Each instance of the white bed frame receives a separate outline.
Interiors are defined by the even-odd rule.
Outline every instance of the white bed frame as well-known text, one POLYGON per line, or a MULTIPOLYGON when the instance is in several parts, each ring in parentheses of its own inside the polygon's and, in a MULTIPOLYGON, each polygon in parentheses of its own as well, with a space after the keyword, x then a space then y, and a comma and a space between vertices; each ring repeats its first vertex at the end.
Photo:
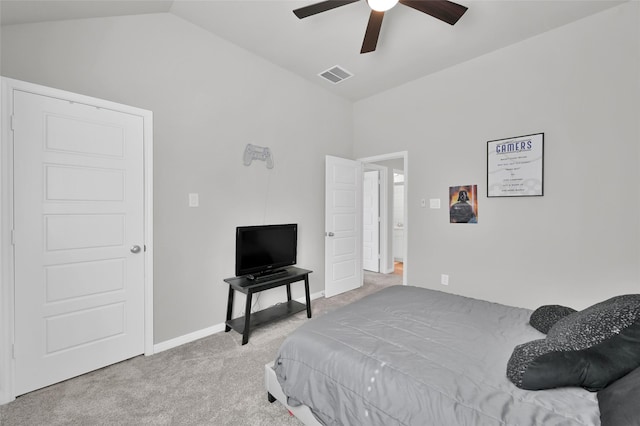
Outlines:
POLYGON ((265 365, 265 384, 268 394, 268 400, 272 403, 278 400, 286 409, 306 426, 323 426, 315 417, 308 406, 304 405, 296 406, 291 406, 287 404, 287 399, 277 379, 275 371, 273 369, 273 362, 272 362, 265 365))

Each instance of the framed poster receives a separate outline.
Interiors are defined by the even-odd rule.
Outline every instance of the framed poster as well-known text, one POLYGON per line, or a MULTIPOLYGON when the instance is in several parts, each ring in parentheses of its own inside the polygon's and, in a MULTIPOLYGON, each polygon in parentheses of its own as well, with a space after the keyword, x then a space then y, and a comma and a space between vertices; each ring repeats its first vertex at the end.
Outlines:
POLYGON ((449 201, 450 223, 478 223, 478 208, 477 185, 468 185, 464 186, 455 186, 449 188, 449 201))
POLYGON ((495 140, 487 142, 487 197, 543 196, 543 162, 544 132, 505 139, 495 140))

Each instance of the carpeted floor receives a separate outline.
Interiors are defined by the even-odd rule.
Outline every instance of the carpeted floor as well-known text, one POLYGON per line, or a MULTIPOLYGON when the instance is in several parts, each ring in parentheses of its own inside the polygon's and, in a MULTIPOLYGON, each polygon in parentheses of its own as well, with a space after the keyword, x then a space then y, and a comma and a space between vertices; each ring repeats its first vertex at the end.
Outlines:
MULTIPOLYGON (((140 356, 22 396, 10 403, 0 407, 0 426, 24 425, 231 425, 245 426, 270 425, 301 425, 278 403, 268 403, 264 386, 264 365, 273 360, 278 347, 289 333, 307 320, 305 312, 252 331, 248 345, 241 346, 241 335, 235 332, 221 333, 148 357, 140 356)), ((328 299, 321 298, 312 302, 312 312, 314 317, 326 314, 337 308, 390 285, 402 284, 402 276, 377 274, 365 271, 365 284, 362 288, 328 299)))

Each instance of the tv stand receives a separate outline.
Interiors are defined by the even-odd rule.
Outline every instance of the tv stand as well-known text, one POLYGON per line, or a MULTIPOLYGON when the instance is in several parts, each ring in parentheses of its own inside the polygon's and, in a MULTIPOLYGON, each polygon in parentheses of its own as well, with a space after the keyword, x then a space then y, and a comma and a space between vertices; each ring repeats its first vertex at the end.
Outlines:
POLYGON ((312 318, 310 300, 308 274, 313 271, 295 267, 291 267, 278 271, 277 275, 269 274, 257 276, 252 279, 247 276, 228 278, 223 280, 229 285, 225 333, 233 329, 243 335, 242 345, 248 343, 250 330, 260 325, 281 319, 306 309, 308 318, 312 318), (287 302, 273 306, 251 314, 252 295, 256 293, 281 286, 286 286, 287 294, 287 302), (233 319, 232 315, 234 295, 236 291, 246 294, 245 309, 245 316, 233 319), (305 286, 306 305, 291 299, 291 293, 290 284, 304 280, 305 286))

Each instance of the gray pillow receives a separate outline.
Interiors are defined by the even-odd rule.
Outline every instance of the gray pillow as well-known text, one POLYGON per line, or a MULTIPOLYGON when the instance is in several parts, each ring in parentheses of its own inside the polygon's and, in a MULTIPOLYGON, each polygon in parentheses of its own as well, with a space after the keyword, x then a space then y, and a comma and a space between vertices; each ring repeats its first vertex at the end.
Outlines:
POLYGON ((640 366, 640 294, 615 297, 560 319, 549 331, 546 338, 516 346, 507 365, 507 375, 512 382, 523 389, 536 390, 567 386, 581 386, 590 390, 599 390, 640 366))
POLYGON ((572 313, 576 312, 576 310, 572 308, 559 305, 543 305, 536 309, 532 314, 529 321, 530 325, 539 331, 546 334, 551 328, 554 325, 561 319, 572 313))
POLYGON ((611 384, 604 389, 598 392, 598 402, 600 410, 600 418, 602 426, 640 426, 640 367, 636 369, 611 384))

